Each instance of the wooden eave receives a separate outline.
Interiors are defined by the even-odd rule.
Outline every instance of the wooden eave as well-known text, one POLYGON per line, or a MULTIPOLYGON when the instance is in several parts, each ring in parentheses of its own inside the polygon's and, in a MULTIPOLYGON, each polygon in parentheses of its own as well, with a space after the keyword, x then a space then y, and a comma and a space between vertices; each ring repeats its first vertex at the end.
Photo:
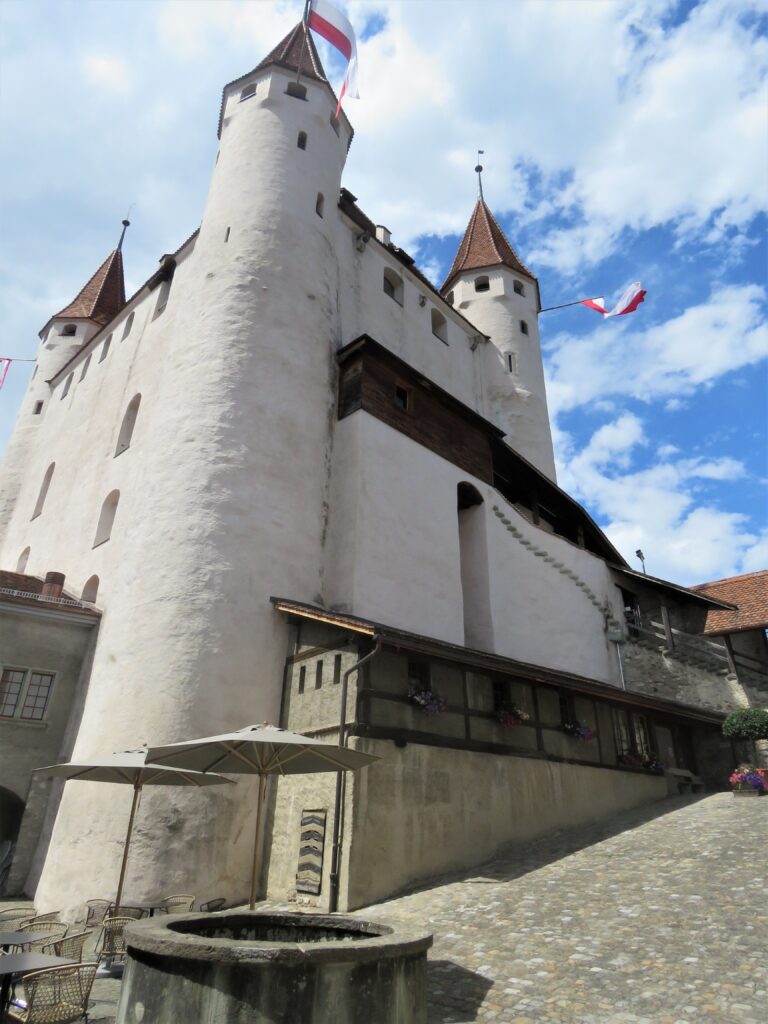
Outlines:
POLYGON ((736 610, 737 606, 659 578, 654 577, 630 568, 625 564, 616 564, 608 562, 608 567, 614 571, 632 580, 655 589, 665 592, 679 600, 681 598, 714 608, 728 610, 736 610))
POLYGON ((385 648, 416 654, 475 670, 512 676, 529 682, 558 687, 619 703, 645 707, 682 718, 693 719, 719 725, 725 719, 725 713, 632 691, 625 690, 581 676, 526 663, 402 630, 349 614, 333 612, 310 604, 273 596, 269 599, 277 611, 292 617, 324 623, 341 630, 365 635, 385 648))

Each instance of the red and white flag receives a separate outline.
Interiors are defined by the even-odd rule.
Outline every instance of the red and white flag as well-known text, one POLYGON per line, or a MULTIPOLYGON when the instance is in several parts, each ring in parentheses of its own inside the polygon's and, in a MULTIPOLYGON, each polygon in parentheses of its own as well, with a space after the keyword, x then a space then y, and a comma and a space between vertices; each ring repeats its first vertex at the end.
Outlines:
POLYGON ((311 0, 309 7, 307 21, 308 27, 315 31, 335 47, 348 61, 347 71, 340 91, 336 114, 338 118, 342 98, 346 95, 353 98, 359 98, 357 71, 357 54, 355 33, 349 21, 343 13, 326 0, 311 0))
POLYGON ((635 311, 644 300, 646 293, 642 288, 640 282, 633 282, 626 290, 612 310, 608 311, 605 306, 603 297, 582 300, 582 304, 600 313, 605 317, 624 315, 635 311))
POLYGON ((0 357, 0 389, 2 388, 12 361, 10 358, 0 357))

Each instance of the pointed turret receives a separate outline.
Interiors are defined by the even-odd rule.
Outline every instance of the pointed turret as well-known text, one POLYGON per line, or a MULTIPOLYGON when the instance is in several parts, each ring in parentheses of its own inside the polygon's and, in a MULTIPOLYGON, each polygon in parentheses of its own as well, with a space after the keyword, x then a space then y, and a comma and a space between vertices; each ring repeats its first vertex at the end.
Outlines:
POLYGON ((531 462, 550 479, 555 480, 555 468, 537 320, 540 304, 538 280, 518 257, 481 195, 476 204, 452 265, 441 290, 445 297, 493 342, 484 352, 488 363, 488 395, 492 419, 504 431, 508 444, 531 462))
POLYGON ((50 319, 86 319, 103 326, 113 319, 125 305, 125 293, 122 254, 119 247, 110 254, 73 300, 50 319))
POLYGON ((447 277, 440 290, 446 292, 460 273, 467 271, 489 269, 498 266, 505 266, 519 274, 523 274, 535 283, 538 295, 538 283, 536 277, 520 260, 505 236, 483 198, 479 198, 474 209, 465 233, 447 277))

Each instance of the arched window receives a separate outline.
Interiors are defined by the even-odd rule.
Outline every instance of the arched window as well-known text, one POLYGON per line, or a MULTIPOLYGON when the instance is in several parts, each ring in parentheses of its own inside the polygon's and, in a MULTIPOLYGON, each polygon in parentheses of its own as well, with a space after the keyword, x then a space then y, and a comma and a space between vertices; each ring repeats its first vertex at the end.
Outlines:
POLYGON ((306 150, 307 140, 307 133, 303 131, 299 131, 297 139, 297 147, 302 150, 306 150))
POLYGON ((91 358, 91 354, 89 353, 84 362, 82 366, 82 370, 80 376, 79 381, 83 381, 85 378, 90 364, 91 358))
POLYGON ((514 291, 516 294, 523 295, 525 294, 524 286, 523 283, 518 280, 514 280, 513 285, 514 291))
POLYGON ((22 552, 17 562, 16 572, 20 574, 25 574, 31 550, 31 549, 28 545, 22 552))
POLYGON ((323 217, 324 199, 323 194, 318 192, 316 202, 316 212, 318 216, 323 217))
POLYGON ((483 499, 476 487, 467 482, 460 482, 457 489, 458 530, 461 584, 464 624, 464 642, 466 646, 493 651, 493 624, 490 605, 490 589, 487 526, 483 499))
POLYGON ((386 294, 395 301, 402 306, 403 302, 403 283, 401 278, 391 268, 385 268, 383 276, 383 289, 386 294))
POLYGON ((522 334, 527 335, 529 334, 529 330, 527 322, 521 319, 520 324, 520 330, 522 334))
POLYGON ((130 447, 131 440, 141 399, 141 394, 137 394, 131 400, 124 415, 119 434, 115 453, 115 457, 130 447))
POLYGON ((108 354, 112 339, 111 333, 104 342, 103 342, 99 359, 99 363, 105 360, 108 354))
POLYGON ((135 316, 135 312, 131 312, 126 321, 124 329, 121 337, 121 341, 125 339, 130 333, 132 328, 135 316))
POLYGON ((240 100, 241 102, 255 95, 256 91, 256 83, 250 83, 243 88, 240 95, 240 100))
POLYGON ((490 290, 489 279, 487 275, 482 275, 484 276, 477 277, 474 282, 474 287, 476 292, 486 292, 490 290))
POLYGON ((447 344, 447 322, 445 317, 436 309, 432 309, 431 314, 431 323, 432 333, 443 342, 447 344))
POLYGON ((81 596, 82 601, 90 603, 95 603, 98 592, 99 584, 99 575, 92 575, 87 581, 84 586, 81 596))
POLYGON ((160 316, 164 311, 167 305, 171 284, 171 280, 169 279, 162 282, 158 290, 158 296, 153 316, 153 320, 160 316))
POLYGON ((61 396, 62 401, 68 394, 70 390, 73 380, 74 374, 72 373, 67 377, 61 396))
POLYGON ((70 337, 76 335, 77 328, 75 324, 66 324, 61 328, 60 335, 63 336, 70 337))
POLYGON ((31 519, 37 518, 42 512, 55 467, 55 463, 51 463, 45 473, 31 519))
POLYGON ((93 546, 94 548, 110 539, 112 528, 114 521, 120 496, 119 490, 113 490, 105 499, 102 506, 95 536, 93 546))

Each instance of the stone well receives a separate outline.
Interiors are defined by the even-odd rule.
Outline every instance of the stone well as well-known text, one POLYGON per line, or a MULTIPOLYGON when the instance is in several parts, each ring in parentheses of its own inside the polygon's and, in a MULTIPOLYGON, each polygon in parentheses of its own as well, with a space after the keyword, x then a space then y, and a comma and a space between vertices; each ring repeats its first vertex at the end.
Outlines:
POLYGON ((357 918, 331 915, 229 911, 224 913, 175 915, 135 923, 126 929, 127 955, 115 1024, 176 1024, 196 1021, 218 1024, 426 1024, 426 952, 432 943, 432 935, 409 933, 357 918))

